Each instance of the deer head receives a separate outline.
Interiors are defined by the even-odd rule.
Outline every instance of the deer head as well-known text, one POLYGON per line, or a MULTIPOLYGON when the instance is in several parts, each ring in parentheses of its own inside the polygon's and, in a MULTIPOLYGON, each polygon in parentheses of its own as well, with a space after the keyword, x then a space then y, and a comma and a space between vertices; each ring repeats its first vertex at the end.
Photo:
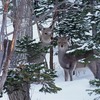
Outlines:
POLYGON ((39 30, 42 32, 39 34, 41 42, 45 43, 46 44, 50 44, 53 38, 52 30, 51 27, 45 28, 41 25, 39 25, 39 30))
POLYGON ((70 38, 68 37, 59 37, 58 40, 58 49, 65 52, 65 50, 66 52, 71 44, 70 41, 70 38))

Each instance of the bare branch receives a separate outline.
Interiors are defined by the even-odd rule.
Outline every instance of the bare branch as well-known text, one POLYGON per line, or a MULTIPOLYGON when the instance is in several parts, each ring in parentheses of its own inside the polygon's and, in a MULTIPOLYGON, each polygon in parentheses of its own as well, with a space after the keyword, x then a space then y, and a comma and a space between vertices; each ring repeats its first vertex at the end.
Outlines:
MULTIPOLYGON (((3 48, 4 35, 5 37, 4 32, 6 24, 6 20, 8 11, 8 7, 10 2, 10 0, 6 0, 4 6, 3 18, 2 23, 1 31, 0 36, 0 43, 2 44, 0 44, 3 48)), ((0 84, 0 94, 3 88, 3 86, 6 80, 8 69, 9 59, 7 57, 7 62, 5 62, 5 66, 1 77, 0 84)))
POLYGON ((3 17, 1 29, 0 36, 0 48, 1 46, 0 51, 2 48, 2 43, 4 39, 4 35, 5 37, 4 32, 6 24, 6 20, 7 16, 9 3, 11 1, 7 0, 6 1, 4 5, 4 8, 3 17))

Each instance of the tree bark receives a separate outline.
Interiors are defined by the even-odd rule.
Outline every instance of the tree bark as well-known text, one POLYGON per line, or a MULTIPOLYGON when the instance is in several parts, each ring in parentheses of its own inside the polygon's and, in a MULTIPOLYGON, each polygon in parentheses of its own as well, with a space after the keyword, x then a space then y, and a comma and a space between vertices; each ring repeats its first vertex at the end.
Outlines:
MULTIPOLYGON (((6 24, 7 19, 6 21, 7 17, 8 10, 9 2, 11 1, 7 0, 5 2, 5 4, 3 0, 2 0, 3 5, 4 9, 3 16, 1 29, 0 36, 0 58, 2 62, 3 52, 3 43, 5 35, 4 32, 6 24)), ((0 64, 0 73, 2 69, 2 67, 1 63, 2 63, 1 61, 0 64)))
POLYGON ((50 69, 54 70, 53 63, 53 47, 50 47, 50 69))
POLYGON ((31 100, 30 97, 29 90, 30 88, 30 84, 23 82, 20 86, 19 88, 21 89, 17 90, 16 90, 14 86, 9 86, 9 90, 8 94, 9 100, 31 100))
MULTIPOLYGON (((12 14, 14 19, 15 19, 16 19, 16 16, 18 16, 19 27, 17 37, 17 39, 21 39, 22 37, 27 35, 31 37, 32 39, 33 35, 32 21, 32 17, 31 4, 30 0, 22 0, 16 1, 18 0, 13 0, 13 4, 14 6, 13 10, 13 14, 12 14)), ((20 54, 22 55, 18 54, 17 55, 14 51, 13 57, 11 61, 10 67, 13 68, 15 68, 17 64, 17 63, 20 59, 23 63, 22 59, 26 59, 26 58, 25 54, 20 54)), ((15 20, 13 22, 14 29, 15 27, 15 23, 16 25, 15 20)), ((16 46, 16 43, 15 44, 16 46)))
MULTIPOLYGON (((0 36, 0 47, 2 47, 3 48, 4 34, 5 27, 6 23, 7 14, 8 12, 8 8, 10 1, 8 0, 6 0, 4 6, 3 18, 2 23, 1 31, 0 36)), ((6 59, 6 63, 5 61, 4 66, 1 65, 0 67, 2 67, 0 69, 2 69, 3 66, 3 70, 2 75, 0 81, 0 93, 1 93, 5 82, 7 77, 8 70, 10 59, 9 58, 11 57, 7 57, 6 59)), ((12 45, 13 45, 13 44, 12 43, 12 45)), ((0 48, 0 49, 1 49, 2 48, 0 48)), ((11 48, 11 50, 12 50, 12 49, 11 48)), ((10 53, 10 55, 11 55, 11 54, 10 53)))
MULTIPOLYGON (((95 15, 94 8, 95 4, 93 4, 97 1, 93 0, 90 0, 91 8, 92 19, 90 20, 94 21, 95 19, 95 15)), ((93 37, 95 37, 97 33, 97 27, 96 22, 94 23, 92 23, 92 33, 93 37)))
MULTIPOLYGON (((56 7, 58 3, 58 0, 55 0, 54 3, 54 8, 56 8, 53 14, 53 16, 52 20, 53 20, 51 24, 52 32, 52 37, 53 35, 54 25, 57 18, 57 16, 58 12, 56 10, 58 9, 56 7)), ((50 64, 49 62, 50 66, 50 69, 54 70, 53 61, 53 47, 54 46, 50 47, 50 64)), ((58 6, 59 7, 62 3, 58 6)))
MULTIPOLYGON (((95 20, 95 14, 94 10, 95 6, 95 2, 98 2, 95 0, 90 0, 91 9, 92 19, 91 20, 95 22, 91 24, 93 25, 91 25, 92 27, 92 35, 94 39, 97 33, 97 26, 95 20)), ((99 79, 100 79, 100 58, 97 58, 99 59, 95 61, 97 70, 96 74, 96 78, 99 79)), ((99 54, 95 49, 94 52, 98 57, 99 55, 99 54)))
MULTIPOLYGON (((13 24, 14 30, 16 30, 17 34, 16 40, 19 39, 20 39, 24 36, 27 35, 31 37, 31 38, 33 37, 32 33, 33 35, 32 28, 32 14, 31 16, 32 12, 31 14, 30 4, 28 0, 22 0, 16 1, 18 0, 13 0, 13 6, 14 4, 13 13, 13 19, 14 17, 13 24)), ((30 88, 30 84, 25 82, 22 82, 19 89, 18 90, 14 90, 15 88, 14 86, 10 86, 6 87, 11 91, 9 93, 8 91, 9 100, 30 100, 29 90, 30 88)), ((27 57, 23 54, 24 55, 16 54, 14 51, 13 56, 11 60, 10 67, 13 68, 17 67, 17 63, 18 65, 17 61, 21 60, 26 58, 27 57)), ((15 41, 15 47, 17 43, 15 41)))

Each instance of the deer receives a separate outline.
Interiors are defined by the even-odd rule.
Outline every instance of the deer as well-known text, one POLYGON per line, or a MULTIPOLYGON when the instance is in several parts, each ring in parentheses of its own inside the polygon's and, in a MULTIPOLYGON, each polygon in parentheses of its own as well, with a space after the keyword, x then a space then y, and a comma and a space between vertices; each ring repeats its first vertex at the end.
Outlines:
MULTIPOLYGON (((43 25, 38 23, 36 19, 36 15, 35 17, 36 25, 37 25, 38 35, 41 42, 41 46, 42 48, 47 47, 51 45, 52 47, 53 37, 53 33, 54 25, 57 19, 57 15, 56 10, 53 14, 53 17, 49 27, 44 28, 44 26, 43 25)), ((32 60, 33 63, 39 63, 40 61, 40 63, 44 61, 45 60, 46 62, 46 57, 45 59, 46 53, 41 53, 41 54, 39 58, 40 59, 32 60)), ((46 66, 48 66, 47 63, 46 66)))
MULTIPOLYGON (((40 48, 42 48, 50 46, 53 39, 52 31, 50 27, 45 28, 42 26, 38 28, 42 31, 41 32, 39 38, 40 36, 41 45, 40 43, 40 48)), ((42 52, 39 56, 39 58, 35 59, 33 59, 29 58, 29 62, 32 63, 36 63, 34 64, 41 63, 45 60, 46 61, 45 55, 46 57, 46 52, 42 52)))
MULTIPOLYGON (((48 47, 52 41, 53 38, 51 32, 51 28, 50 27, 46 28, 43 28, 42 26, 40 38, 41 42, 41 47, 43 47, 41 48, 48 47)), ((5 57, 9 55, 11 45, 12 41, 13 40, 5 39, 4 38, 3 47, 4 47, 2 61, 1 62, 1 66, 3 66, 3 63, 5 59, 5 57)), ((34 59, 28 58, 27 58, 30 63, 35 63, 33 64, 42 63, 45 59, 46 61, 45 55, 46 57, 46 53, 41 53, 40 57, 36 59, 32 60, 34 59)), ((47 65, 46 64, 46 66, 47 66, 47 65)))
POLYGON ((80 69, 85 75, 85 71, 87 71, 85 69, 90 66, 87 66, 90 64, 87 64, 83 61, 81 61, 79 60, 76 65, 75 72, 74 70, 73 75, 78 76, 79 76, 81 72, 80 73, 80 69))
POLYGON ((67 52, 69 45, 70 47, 70 43, 68 42, 69 38, 70 37, 58 37, 58 42, 57 40, 58 46, 58 59, 59 63, 64 70, 65 81, 69 80, 68 79, 68 73, 70 75, 70 79, 72 82, 73 78, 72 80, 72 74, 75 68, 76 63, 77 63, 75 59, 74 55, 66 54, 66 50, 67 52))
MULTIPOLYGON (((73 74, 74 70, 75 72, 75 68, 79 67, 77 66, 78 60, 85 58, 87 59, 92 57, 90 56, 93 56, 94 53, 93 50, 91 50, 87 51, 82 54, 75 55, 73 52, 65 53, 69 50, 69 46, 71 46, 71 44, 69 36, 61 37, 62 36, 58 37, 58 42, 57 40, 58 46, 58 59, 60 66, 64 69, 64 73, 65 81, 68 81, 68 76, 70 76, 70 81, 74 80, 73 79, 72 75, 73 77, 73 74)), ((97 67, 96 63, 97 65, 96 61, 92 61, 89 63, 89 67, 92 72, 93 73, 95 77, 97 77, 96 75, 97 67)))

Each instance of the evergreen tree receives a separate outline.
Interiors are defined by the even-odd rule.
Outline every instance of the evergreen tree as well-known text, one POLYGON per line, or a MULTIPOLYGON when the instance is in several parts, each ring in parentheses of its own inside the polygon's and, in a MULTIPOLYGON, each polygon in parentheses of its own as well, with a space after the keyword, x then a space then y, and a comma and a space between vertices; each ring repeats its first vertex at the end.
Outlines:
MULTIPOLYGON (((86 90, 90 92, 89 93, 91 96, 93 93, 97 95, 100 95, 100 80, 98 79, 94 79, 96 80, 92 80, 88 83, 91 83, 89 84, 95 88, 93 89, 86 90)), ((100 98, 100 96, 99 96, 94 99, 95 100, 99 100, 100 98)))
MULTIPOLYGON (((16 66, 18 66, 14 69, 9 70, 6 83, 5 83, 4 87, 4 91, 7 92, 10 100, 15 100, 13 99, 17 96, 12 94, 16 93, 18 97, 19 98, 15 99, 16 100, 30 100, 29 94, 30 84, 41 84, 42 86, 43 87, 39 90, 42 92, 54 93, 58 93, 56 92, 62 89, 58 87, 57 87, 54 82, 55 81, 55 77, 57 77, 56 72, 51 70, 46 67, 44 63, 40 63, 36 64, 32 63, 29 63, 29 60, 25 59, 21 59, 20 61, 20 59, 16 62, 18 62, 16 66), (24 98, 21 94, 22 93, 24 93, 24 98), (14 96, 13 97, 13 98, 10 97, 14 96), (20 94, 18 94, 19 93, 20 91, 20 94), (25 98, 27 99, 24 99, 25 98)), ((41 50, 39 46, 40 43, 35 43, 35 40, 32 40, 30 37, 26 36, 24 37, 20 40, 17 41, 18 46, 17 44, 16 49, 17 47, 16 53, 21 54, 25 54, 27 59, 28 58, 31 56, 31 58, 37 59, 38 56, 39 58, 40 53, 45 52, 42 48, 41 50), (34 52, 34 55, 31 54, 34 52)))
MULTIPOLYGON (((93 50, 98 51, 99 54, 100 48, 100 16, 100 11, 99 4, 98 0, 75 0, 75 2, 73 3, 68 1, 63 3, 57 8, 57 16, 58 20, 56 22, 55 29, 52 31, 57 35, 55 36, 62 35, 69 35, 71 37, 71 41, 72 45, 70 48, 70 50, 75 49, 78 51, 73 50, 78 53, 82 51, 83 52, 87 51, 88 50, 93 50), (80 47, 82 47, 82 50, 78 50, 76 49, 80 47)), ((38 7, 35 7, 35 11, 39 11, 35 13, 37 14, 35 15, 44 14, 40 11, 43 7, 47 7, 48 9, 45 9, 44 13, 49 12, 48 10, 49 8, 49 10, 55 7, 54 6, 55 0, 44 0, 44 2, 40 1, 36 4, 38 4, 38 7), (47 5, 49 6, 44 6, 47 5)), ((57 0, 57 4, 60 4, 60 3, 65 0, 57 0)), ((51 15, 49 13, 48 15, 45 20, 45 21, 50 18, 51 15)), ((98 53, 97 55, 95 55, 93 56, 97 57, 98 53)), ((43 21, 44 23, 44 20, 43 21)))

